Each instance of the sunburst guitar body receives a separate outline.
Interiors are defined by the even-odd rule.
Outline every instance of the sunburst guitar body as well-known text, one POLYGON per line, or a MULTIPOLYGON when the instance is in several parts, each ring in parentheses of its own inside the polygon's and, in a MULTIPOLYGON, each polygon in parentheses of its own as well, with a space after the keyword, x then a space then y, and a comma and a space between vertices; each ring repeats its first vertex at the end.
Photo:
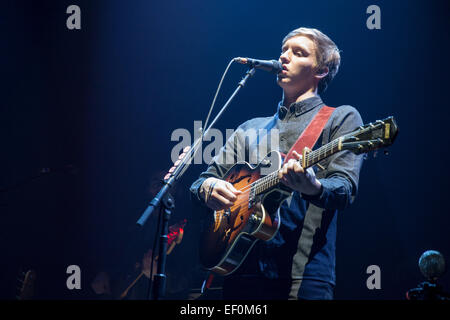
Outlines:
POLYGON ((202 245, 200 251, 201 264, 206 268, 217 273, 225 275, 229 274, 236 270, 244 260, 257 240, 268 241, 274 237, 280 227, 280 217, 279 206, 281 202, 290 196, 291 191, 281 186, 263 194, 256 194, 255 184, 268 174, 276 172, 281 168, 282 160, 280 153, 272 150, 257 166, 253 167, 246 162, 236 164, 227 172, 223 179, 229 182, 237 189, 243 191, 238 197, 233 206, 226 210, 216 211, 206 219, 202 236, 202 245))

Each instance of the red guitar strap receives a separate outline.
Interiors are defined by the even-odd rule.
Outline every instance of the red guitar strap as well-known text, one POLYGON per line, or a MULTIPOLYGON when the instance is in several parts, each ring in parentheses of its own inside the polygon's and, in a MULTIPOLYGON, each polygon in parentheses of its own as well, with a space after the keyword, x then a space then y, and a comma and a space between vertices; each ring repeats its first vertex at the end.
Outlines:
POLYGON ((294 156, 292 154, 294 150, 301 155, 305 147, 312 149, 319 137, 322 131, 330 117, 335 108, 323 106, 319 111, 300 136, 291 148, 288 153, 284 160, 285 163, 294 156))

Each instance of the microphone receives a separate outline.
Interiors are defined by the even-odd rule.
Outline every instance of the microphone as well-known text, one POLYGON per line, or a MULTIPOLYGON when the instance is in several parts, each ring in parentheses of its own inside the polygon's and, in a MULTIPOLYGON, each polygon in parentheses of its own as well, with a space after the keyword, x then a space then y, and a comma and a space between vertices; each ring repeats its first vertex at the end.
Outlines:
POLYGON ((254 68, 259 69, 270 72, 274 74, 277 74, 282 71, 282 66, 280 62, 276 60, 263 60, 247 58, 237 57, 238 58, 234 58, 234 61, 242 64, 246 64, 254 68))

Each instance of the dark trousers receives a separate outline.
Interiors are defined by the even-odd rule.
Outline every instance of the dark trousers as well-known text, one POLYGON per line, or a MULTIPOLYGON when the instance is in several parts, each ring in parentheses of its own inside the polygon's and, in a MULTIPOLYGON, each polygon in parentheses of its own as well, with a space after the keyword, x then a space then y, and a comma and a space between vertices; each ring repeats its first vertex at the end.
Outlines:
POLYGON ((275 280, 263 278, 249 277, 233 277, 232 276, 224 278, 223 291, 223 300, 286 300, 290 299, 309 300, 332 300, 334 296, 334 286, 326 282, 306 279, 300 280, 290 280, 277 279, 275 280))
POLYGON ((294 299, 303 300, 332 300, 334 297, 334 285, 327 282, 317 280, 307 279, 303 279, 299 280, 292 280, 291 290, 290 294, 289 299, 296 300, 294 299))

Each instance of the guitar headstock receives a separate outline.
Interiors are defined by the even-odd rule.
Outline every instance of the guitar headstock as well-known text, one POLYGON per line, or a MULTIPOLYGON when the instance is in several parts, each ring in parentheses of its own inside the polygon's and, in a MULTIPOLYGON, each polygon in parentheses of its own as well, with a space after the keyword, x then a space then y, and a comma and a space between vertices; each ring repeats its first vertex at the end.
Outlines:
POLYGON ((376 122, 367 124, 361 127, 357 130, 343 136, 341 142, 342 150, 349 150, 356 154, 367 153, 367 152, 392 145, 397 135, 399 130, 395 120, 392 116, 391 116, 383 120, 377 120, 376 122))

